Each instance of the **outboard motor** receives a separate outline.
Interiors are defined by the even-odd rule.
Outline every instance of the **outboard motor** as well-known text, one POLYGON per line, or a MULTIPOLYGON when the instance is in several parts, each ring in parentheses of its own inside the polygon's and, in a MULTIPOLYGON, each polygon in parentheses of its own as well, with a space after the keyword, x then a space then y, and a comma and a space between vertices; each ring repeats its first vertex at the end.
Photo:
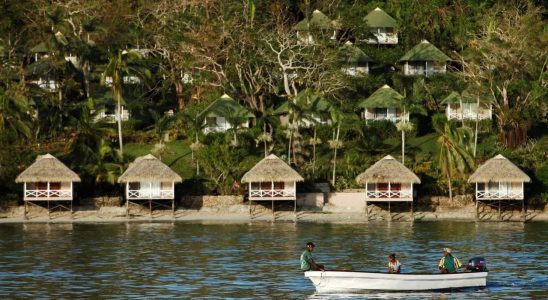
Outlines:
POLYGON ((486 264, 486 260, 482 257, 474 257, 468 261, 467 270, 470 272, 487 272, 488 270, 486 264))

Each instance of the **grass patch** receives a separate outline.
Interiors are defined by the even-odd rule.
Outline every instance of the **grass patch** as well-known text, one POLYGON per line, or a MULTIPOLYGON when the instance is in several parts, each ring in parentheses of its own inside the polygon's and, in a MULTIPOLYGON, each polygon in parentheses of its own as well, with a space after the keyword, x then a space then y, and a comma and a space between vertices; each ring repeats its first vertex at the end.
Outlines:
POLYGON ((154 153, 154 144, 140 144, 132 143, 124 145, 124 153, 133 159, 140 156, 146 155, 151 153, 162 160, 162 161, 185 179, 193 177, 195 167, 192 163, 191 158, 191 152, 188 141, 178 140, 166 143, 166 150, 162 153, 154 153))

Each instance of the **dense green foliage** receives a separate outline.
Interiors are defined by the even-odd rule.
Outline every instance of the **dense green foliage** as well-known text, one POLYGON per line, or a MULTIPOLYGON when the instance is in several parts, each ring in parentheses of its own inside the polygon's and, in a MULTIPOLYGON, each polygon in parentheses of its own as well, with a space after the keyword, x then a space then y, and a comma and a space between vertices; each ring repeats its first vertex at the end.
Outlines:
POLYGON ((387 153, 399 158, 405 153, 405 164, 422 178, 419 194, 467 193, 472 190, 465 180, 476 166, 500 152, 525 171, 534 181, 528 193, 530 199, 548 201, 547 131, 548 89, 547 60, 548 31, 545 8, 534 2, 518 1, 408 1, 398 0, 376 1, 325 0, 159 1, 124 0, 28 1, 5 0, 0 5, 0 189, 15 198, 20 189, 14 183, 15 176, 32 163, 37 154, 51 152, 81 175, 80 196, 117 192, 116 178, 135 157, 150 152, 160 157, 186 179, 181 188, 185 193, 239 193, 236 183, 245 172, 267 153, 274 153, 290 162, 307 180, 303 188, 310 188, 313 182, 330 182, 335 189, 357 188, 354 178, 387 153), (425 38, 451 58, 447 73, 428 76, 404 76, 399 58, 425 38), (361 103, 385 83, 403 95, 402 108, 410 114, 410 121, 394 123, 386 121, 363 122, 361 103), (433 116, 445 112, 442 100, 454 91, 468 93, 493 107, 493 120, 456 122, 433 116), (225 118, 234 125, 244 123, 250 110, 255 117, 251 129, 234 128, 225 133, 203 134, 205 108, 225 92, 247 109, 237 112, 227 111, 225 118), (381 7, 398 22, 398 45, 376 45, 362 42, 372 34, 363 19, 374 7, 381 7), (367 76, 349 76, 341 71, 340 48, 350 40, 373 60, 367 76), (334 31, 310 26, 314 43, 300 43, 293 28, 302 18, 310 17, 316 8, 336 22, 336 39, 329 39, 334 31), (120 112, 122 107, 131 111, 131 119, 123 122, 98 121, 102 112, 120 112), (281 113, 289 122, 279 122, 281 113))

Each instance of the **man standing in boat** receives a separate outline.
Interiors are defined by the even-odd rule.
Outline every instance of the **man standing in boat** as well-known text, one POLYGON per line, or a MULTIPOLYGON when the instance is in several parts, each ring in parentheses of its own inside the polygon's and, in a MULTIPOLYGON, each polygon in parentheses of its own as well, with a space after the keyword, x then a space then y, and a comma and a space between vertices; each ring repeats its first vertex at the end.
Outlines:
POLYGON ((457 273, 457 270, 462 267, 462 265, 456 256, 452 256, 450 248, 444 248, 443 251, 444 256, 440 261, 438 267, 441 273, 457 273))
POLYGON ((301 266, 301 270, 306 271, 325 271, 325 269, 323 265, 319 264, 316 263, 312 254, 313 251, 315 247, 315 245, 313 242, 309 242, 306 244, 306 248, 303 252, 300 257, 301 266))

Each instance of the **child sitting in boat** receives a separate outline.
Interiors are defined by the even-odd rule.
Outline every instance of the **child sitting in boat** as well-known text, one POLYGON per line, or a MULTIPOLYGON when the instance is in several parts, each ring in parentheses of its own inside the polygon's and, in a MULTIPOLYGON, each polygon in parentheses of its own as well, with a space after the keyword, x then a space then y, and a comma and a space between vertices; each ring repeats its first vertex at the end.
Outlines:
POLYGON ((388 260, 388 272, 391 273, 400 273, 401 268, 401 264, 400 263, 396 258, 396 254, 394 253, 393 253, 389 255, 388 260))

